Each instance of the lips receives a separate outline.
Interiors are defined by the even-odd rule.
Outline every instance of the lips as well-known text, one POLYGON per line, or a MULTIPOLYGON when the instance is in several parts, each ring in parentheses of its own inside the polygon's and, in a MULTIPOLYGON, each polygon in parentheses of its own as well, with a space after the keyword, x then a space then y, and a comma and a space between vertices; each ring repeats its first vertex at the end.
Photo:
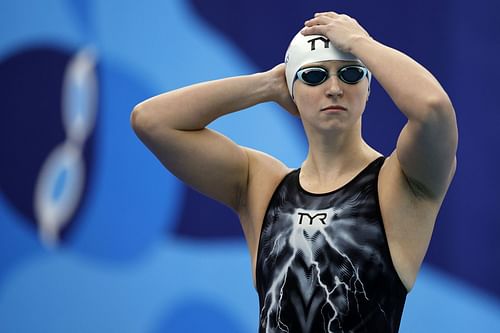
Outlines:
POLYGON ((340 105, 330 105, 321 109, 321 111, 347 111, 347 108, 344 107, 340 105))

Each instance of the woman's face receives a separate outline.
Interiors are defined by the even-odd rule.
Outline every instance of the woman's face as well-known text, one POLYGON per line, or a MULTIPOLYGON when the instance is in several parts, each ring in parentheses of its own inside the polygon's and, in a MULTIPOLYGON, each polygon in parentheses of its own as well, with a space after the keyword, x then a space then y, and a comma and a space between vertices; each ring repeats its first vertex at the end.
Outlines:
POLYGON ((301 68, 316 67, 321 67, 329 71, 329 77, 322 83, 315 86, 308 85, 298 79, 294 82, 294 99, 305 127, 313 127, 319 130, 348 130, 360 122, 361 116, 365 108, 369 93, 369 84, 366 75, 360 82, 353 84, 349 84, 342 81, 337 77, 338 70, 348 65, 359 65, 359 62, 351 61, 325 61, 305 65, 301 68))

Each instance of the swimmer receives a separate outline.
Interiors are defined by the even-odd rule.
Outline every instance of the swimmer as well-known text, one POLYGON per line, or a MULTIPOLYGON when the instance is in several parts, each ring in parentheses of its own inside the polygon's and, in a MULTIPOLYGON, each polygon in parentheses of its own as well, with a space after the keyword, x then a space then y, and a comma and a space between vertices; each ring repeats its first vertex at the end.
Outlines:
POLYGON ((133 110, 131 120, 134 131, 170 172, 195 189, 233 209, 239 217, 252 260, 254 284, 259 296, 259 333, 285 332, 296 333, 341 332, 398 332, 406 296, 413 286, 430 242, 436 218, 455 171, 458 134, 454 108, 445 90, 429 71, 405 54, 373 39, 354 18, 334 12, 316 13, 305 22, 303 29, 293 38, 286 53, 285 62, 267 71, 197 84, 158 95, 140 103, 133 110), (276 102, 292 115, 300 117, 308 142, 308 153, 300 168, 292 169, 277 159, 263 152, 241 146, 206 126, 218 118, 269 101, 276 102), (362 118, 369 96, 372 77, 376 79, 407 120, 390 155, 384 156, 365 141, 361 134, 362 118))

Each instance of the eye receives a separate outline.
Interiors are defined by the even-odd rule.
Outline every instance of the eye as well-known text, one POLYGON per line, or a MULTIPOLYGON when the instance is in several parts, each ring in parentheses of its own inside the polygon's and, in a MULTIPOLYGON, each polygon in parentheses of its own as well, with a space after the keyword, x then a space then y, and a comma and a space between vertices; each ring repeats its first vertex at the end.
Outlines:
POLYGON ((359 82, 365 75, 367 71, 364 67, 358 66, 348 66, 339 70, 339 74, 338 74, 341 80, 347 83, 353 84, 359 82))
POLYGON ((297 74, 300 80, 307 84, 312 85, 316 85, 320 84, 325 81, 328 75, 328 72, 322 68, 307 68, 300 70, 297 74))

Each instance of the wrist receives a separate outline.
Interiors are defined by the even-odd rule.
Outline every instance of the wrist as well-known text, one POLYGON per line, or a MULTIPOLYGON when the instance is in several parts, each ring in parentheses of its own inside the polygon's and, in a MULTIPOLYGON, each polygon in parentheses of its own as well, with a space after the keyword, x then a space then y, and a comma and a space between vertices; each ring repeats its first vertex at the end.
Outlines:
POLYGON ((283 100, 290 98, 286 80, 285 75, 285 64, 280 64, 269 70, 263 73, 263 78, 264 80, 262 86, 265 96, 267 102, 271 101, 281 104, 283 100))
POLYGON ((266 71, 257 73, 251 75, 255 81, 254 83, 255 87, 256 96, 260 103, 272 101, 274 100, 274 94, 276 83, 276 81, 270 71, 266 71))
POLYGON ((363 58, 363 54, 364 54, 363 50, 370 47, 375 41, 373 38, 367 35, 357 35, 352 38, 352 42, 350 43, 351 47, 352 48, 348 51, 360 59, 363 58))

